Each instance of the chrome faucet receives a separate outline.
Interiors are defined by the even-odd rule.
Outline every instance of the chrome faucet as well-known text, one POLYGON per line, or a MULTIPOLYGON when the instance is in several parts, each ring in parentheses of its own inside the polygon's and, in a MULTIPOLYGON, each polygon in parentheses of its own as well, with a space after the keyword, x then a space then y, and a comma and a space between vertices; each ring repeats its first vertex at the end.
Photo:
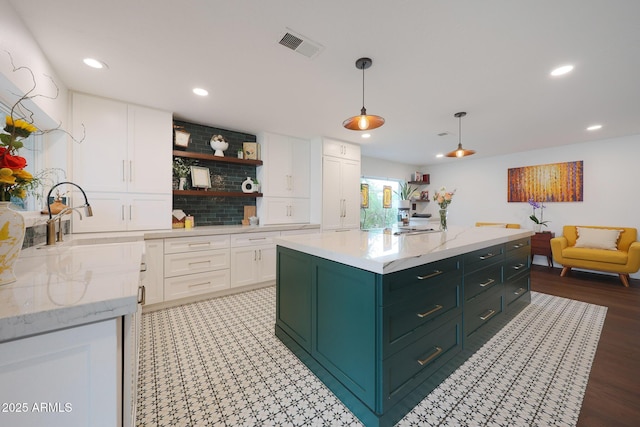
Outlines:
POLYGON ((56 242, 55 223, 57 219, 59 223, 57 241, 62 243, 63 237, 62 224, 61 220, 63 215, 75 211, 79 214, 81 221, 82 219, 82 215, 79 210, 80 209, 84 208, 86 217, 91 217, 93 214, 92 209, 88 201, 86 194, 82 188, 73 182, 65 181, 66 182, 61 182, 53 186, 47 194, 47 199, 49 218, 47 221, 47 238, 46 245, 54 245, 56 242), (77 207, 67 207, 53 217, 49 202, 51 194, 55 188, 64 184, 73 185, 79 189, 84 197, 85 204, 77 207))

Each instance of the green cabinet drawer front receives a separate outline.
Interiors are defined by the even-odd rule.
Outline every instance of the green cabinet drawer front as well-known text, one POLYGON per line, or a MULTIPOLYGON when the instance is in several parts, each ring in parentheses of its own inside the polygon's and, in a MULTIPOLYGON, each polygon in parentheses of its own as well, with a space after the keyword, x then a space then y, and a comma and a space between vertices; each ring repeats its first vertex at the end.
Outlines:
POLYGON ((506 249, 507 253, 511 252, 512 251, 521 249, 525 247, 529 247, 530 249, 531 244, 531 240, 529 236, 528 238, 526 238, 506 243, 506 249))
POLYGON ((312 257, 284 248, 278 247, 277 258, 277 282, 276 291, 277 295, 276 318, 276 323, 307 351, 311 352, 311 299, 312 257))
POLYGON ((505 282, 529 269, 530 267, 530 247, 528 246, 509 252, 505 260, 503 272, 504 272, 504 280, 505 282))
POLYGON ((466 302, 471 299, 501 283, 502 283, 502 264, 494 264, 464 276, 464 298, 466 302))
POLYGON ((384 410, 392 406, 399 400, 410 392, 454 356, 462 350, 461 324, 462 320, 460 315, 440 323, 433 331, 384 361, 384 401, 382 402, 384 410))
POLYGON ((385 305, 389 305, 405 299, 409 296, 435 285, 442 283, 461 282, 461 271, 459 257, 454 257, 389 274, 383 276, 383 286, 381 302, 385 305))
POLYGON ((488 295, 484 295, 480 298, 477 298, 465 303, 464 308, 464 326, 465 336, 468 336, 476 331, 491 321, 495 317, 502 313, 504 308, 503 299, 504 298, 502 285, 487 292, 488 295))
POLYGON ((453 312, 461 313, 461 285, 457 282, 442 282, 431 286, 419 293, 408 295, 406 299, 397 302, 390 306, 385 306, 382 310, 384 323, 383 328, 384 355, 385 357, 397 351, 421 335, 423 330, 431 328, 433 323, 443 315, 453 312))
POLYGON ((508 305, 517 299, 521 297, 526 293, 530 291, 530 276, 527 274, 523 274, 521 277, 512 279, 504 284, 505 288, 505 303, 508 305))
POLYGON ((379 359, 377 341, 378 336, 377 331, 376 274, 323 259, 317 259, 314 272, 312 308, 314 322, 312 326, 312 356, 364 403, 375 410, 375 390, 377 378, 376 363, 379 359))
POLYGON ((464 260, 464 271, 465 275, 474 271, 485 267, 486 266, 503 261, 503 257, 505 248, 504 245, 500 244, 468 253, 463 256, 464 260))

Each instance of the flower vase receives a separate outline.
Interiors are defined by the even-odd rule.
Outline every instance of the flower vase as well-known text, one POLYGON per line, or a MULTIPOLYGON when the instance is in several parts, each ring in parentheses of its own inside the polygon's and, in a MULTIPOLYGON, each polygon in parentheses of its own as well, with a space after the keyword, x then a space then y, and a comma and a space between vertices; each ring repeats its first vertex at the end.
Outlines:
POLYGON ((13 271, 13 267, 20 253, 25 235, 25 224, 23 216, 9 208, 10 202, 0 202, 0 285, 8 284, 16 281, 16 277, 13 271))
POLYGON ((541 229, 542 225, 540 224, 534 224, 534 232, 536 233, 540 233, 541 231, 541 229))
POLYGON ((439 210, 440 222, 440 231, 447 231, 447 216, 448 212, 446 208, 445 209, 441 209, 439 210))

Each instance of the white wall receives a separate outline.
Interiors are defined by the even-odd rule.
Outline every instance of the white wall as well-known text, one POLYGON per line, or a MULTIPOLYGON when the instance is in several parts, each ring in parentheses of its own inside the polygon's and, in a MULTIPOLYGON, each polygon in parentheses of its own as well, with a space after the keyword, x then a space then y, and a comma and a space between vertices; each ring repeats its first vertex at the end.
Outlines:
MULTIPOLYGON (((457 190, 447 216, 451 224, 470 226, 479 221, 519 223, 525 228, 533 228, 533 222, 528 218, 532 211, 528 203, 507 203, 507 168, 584 160, 584 179, 583 202, 545 203, 544 219, 550 221, 548 230, 555 232, 558 236, 562 234, 562 226, 569 224, 622 226, 640 228, 640 192, 636 186, 640 175, 638 171, 640 155, 640 135, 595 141, 484 159, 471 157, 444 163, 440 165, 420 168, 430 174, 431 182, 429 189, 432 194, 441 187, 457 190)), ((435 214, 438 208, 437 204, 430 202, 429 211, 435 214)), ((535 263, 544 264, 542 257, 536 257, 535 263)), ((631 277, 640 278, 637 273, 631 277)))
POLYGON ((415 165, 409 165, 401 163, 392 162, 382 159, 367 157, 361 157, 361 175, 374 178, 389 179, 401 180, 408 181, 412 179, 412 174, 417 171, 423 171, 425 169, 415 165))
MULTIPOLYGON (((0 100, 9 106, 13 105, 17 99, 12 93, 24 93, 34 87, 31 75, 25 71, 14 72, 8 52, 10 52, 16 67, 24 66, 30 68, 34 75, 36 82, 36 93, 45 95, 48 97, 37 97, 32 104, 26 104, 35 114, 35 125, 41 129, 52 129, 61 124, 63 129, 68 129, 68 88, 57 76, 55 71, 49 63, 46 57, 9 2, 5 0, 0 0, 0 100), (59 90, 57 98, 53 99, 48 98, 56 95, 56 85, 59 90), (51 77, 55 84, 47 76, 51 77)), ((59 167, 66 170, 67 162, 67 136, 62 132, 54 132, 44 136, 45 159, 37 164, 38 169, 48 167, 59 167)))

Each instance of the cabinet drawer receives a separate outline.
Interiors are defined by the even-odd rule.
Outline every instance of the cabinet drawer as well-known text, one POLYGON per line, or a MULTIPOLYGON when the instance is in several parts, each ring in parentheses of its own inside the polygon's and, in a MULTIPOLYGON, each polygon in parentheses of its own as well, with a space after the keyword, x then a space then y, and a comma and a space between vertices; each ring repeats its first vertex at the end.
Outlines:
POLYGON ((449 283, 453 285, 461 285, 462 281, 462 274, 458 257, 454 257, 423 265, 383 276, 383 291, 382 304, 386 306, 408 298, 412 298, 413 295, 423 292, 434 286, 444 283, 449 283))
POLYGON ((270 244, 274 244, 274 239, 280 236, 280 232, 257 232, 253 233, 247 233, 237 234, 231 235, 231 247, 251 246, 256 245, 270 244))
POLYGON ((519 278, 516 278, 505 283, 505 304, 509 305, 511 303, 525 294, 530 290, 530 276, 527 274, 519 278))
POLYGON ((165 301, 175 299, 226 289, 230 289, 230 280, 229 269, 210 272, 193 274, 178 277, 166 278, 164 282, 164 287, 165 301))
POLYGON ((503 277, 505 282, 511 278, 529 269, 530 267, 530 247, 528 246, 508 253, 504 265, 503 277))
POLYGON ((402 350, 384 361, 384 399, 383 404, 385 409, 392 406, 400 399, 405 396, 448 361, 462 350, 462 319, 460 315, 456 318, 449 319, 436 327, 433 332, 412 343, 402 350))
POLYGON ((464 276, 464 297, 466 301, 471 299, 501 283, 502 283, 502 264, 494 264, 487 267, 464 276))
POLYGON ((230 261, 229 249, 213 250, 181 253, 165 255, 164 264, 164 277, 172 277, 180 275, 189 274, 224 269, 229 269, 230 261))
POLYGON ((503 244, 500 244, 468 253, 463 256, 464 260, 464 268, 465 274, 469 273, 495 263, 500 262, 504 259, 504 252, 505 248, 503 244))
POLYGON ((464 304, 464 324, 465 336, 468 336, 489 322, 503 312, 504 307, 503 302, 503 287, 496 287, 485 296, 473 300, 464 304))
POLYGON ((383 308, 383 328, 384 356, 390 355, 410 342, 416 339, 414 335, 420 335, 422 330, 431 328, 434 322, 445 314, 453 312, 461 313, 461 287, 459 283, 440 282, 419 293, 407 296, 408 298, 383 308))
POLYGON ((165 254, 201 251, 215 249, 223 249, 229 247, 229 235, 217 235, 213 236, 199 236, 187 237, 171 238, 165 239, 164 250, 165 254))
POLYGON ((531 239, 529 238, 525 238, 523 239, 518 239, 520 240, 513 241, 506 243, 506 251, 507 253, 527 247, 531 246, 531 239))

